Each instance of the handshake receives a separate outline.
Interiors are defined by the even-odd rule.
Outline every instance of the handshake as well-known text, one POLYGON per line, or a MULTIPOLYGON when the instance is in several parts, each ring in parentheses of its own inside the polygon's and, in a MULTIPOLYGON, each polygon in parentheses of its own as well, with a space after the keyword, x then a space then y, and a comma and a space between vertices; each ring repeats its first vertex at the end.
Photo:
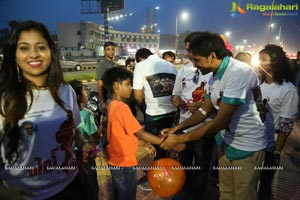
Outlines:
POLYGON ((162 149, 167 150, 173 149, 174 150, 178 152, 179 152, 185 149, 185 145, 186 146, 183 141, 182 143, 180 136, 182 135, 178 135, 174 134, 176 130, 173 128, 164 128, 166 129, 162 129, 160 133, 161 135, 161 141, 162 141, 160 145, 159 145, 162 149))

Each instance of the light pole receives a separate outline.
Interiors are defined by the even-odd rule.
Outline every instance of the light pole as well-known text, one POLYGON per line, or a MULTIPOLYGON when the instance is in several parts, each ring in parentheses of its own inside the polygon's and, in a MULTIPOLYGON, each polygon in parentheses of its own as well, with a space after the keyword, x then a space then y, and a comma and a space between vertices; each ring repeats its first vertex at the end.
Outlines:
POLYGON ((268 43, 269 45, 271 42, 272 32, 274 25, 275 27, 274 23, 272 23, 268 26, 270 26, 269 29, 268 43))
POLYGON ((282 37, 281 36, 281 26, 279 26, 279 29, 278 36, 276 36, 276 39, 278 40, 280 47, 281 45, 281 41, 280 41, 282 37))
POLYGON ((275 1, 276 0, 272 0, 272 7, 270 19, 269 26, 269 31, 268 40, 268 44, 270 44, 271 36, 271 34, 273 26, 273 21, 272 23, 273 19, 273 17, 274 11, 273 13, 274 10, 273 9, 275 1))
MULTIPOLYGON (((175 55, 177 55, 178 51, 179 33, 178 35, 178 18, 176 15, 175 32, 175 55)), ((184 12, 181 14, 181 18, 184 20, 186 20, 189 16, 187 12, 184 12)))
POLYGON ((177 55, 178 49, 178 18, 176 15, 175 33, 175 55, 177 55))

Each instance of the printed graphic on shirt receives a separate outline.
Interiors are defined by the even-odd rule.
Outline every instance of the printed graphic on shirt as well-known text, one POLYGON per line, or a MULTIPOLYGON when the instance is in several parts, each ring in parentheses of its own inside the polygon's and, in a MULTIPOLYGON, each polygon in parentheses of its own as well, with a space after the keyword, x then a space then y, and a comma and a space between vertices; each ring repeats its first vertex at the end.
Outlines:
MULTIPOLYGON (((205 86, 207 82, 206 81, 202 81, 200 84, 200 87, 195 88, 195 89, 192 93, 192 99, 185 99, 182 103, 180 108, 183 110, 187 111, 188 110, 187 105, 194 102, 203 102, 205 98, 206 90, 205 91, 205 86)), ((183 84, 185 82, 181 83, 183 84)), ((182 80, 184 81, 185 79, 182 80)))
POLYGON ((219 107, 221 103, 221 100, 223 95, 223 91, 221 89, 219 93, 219 98, 217 100, 217 106, 219 107))
POLYGON ((64 121, 60 127, 60 128, 56 134, 56 139, 58 143, 62 144, 61 147, 64 151, 65 149, 65 160, 63 164, 63 165, 67 166, 68 164, 68 160, 71 158, 72 154, 72 142, 74 138, 73 137, 73 130, 75 127, 75 125, 73 115, 71 111, 69 110, 67 114, 67 120, 64 121))
POLYGON ((266 115, 268 111, 268 109, 267 104, 270 99, 269 98, 269 97, 262 99, 262 94, 260 86, 258 86, 252 89, 252 93, 254 98, 255 103, 256 101, 257 111, 259 112, 260 116, 262 122, 265 122, 266 115))
POLYGON ((269 107, 267 106, 269 99, 270 101, 269 97, 265 98, 264 98, 262 102, 262 107, 260 112, 259 110, 261 120, 263 121, 261 122, 265 122, 266 116, 269 111, 269 107))
POLYGON ((193 100, 193 102, 203 102, 204 100, 204 99, 206 92, 205 88, 204 88, 206 84, 207 83, 202 81, 199 88, 198 86, 195 90, 195 92, 194 90, 192 94, 193 100))
MULTIPOLYGON (((70 166, 75 163, 71 163, 69 162, 73 162, 72 155, 72 143, 74 138, 73 135, 73 130, 75 127, 74 119, 73 116, 72 111, 68 111, 67 115, 67 119, 62 123, 59 129, 56 133, 56 138, 57 142, 61 144, 57 147, 51 150, 51 158, 47 159, 44 159, 40 157, 35 157, 34 159, 37 163, 36 167, 33 168, 28 170, 29 176, 33 176, 40 175, 48 173, 51 168, 55 168, 66 169, 66 172, 71 172, 68 167, 69 166, 70 166), (64 151, 65 155, 65 159, 61 165, 59 165, 57 159, 58 161, 57 156, 62 151, 64 151)), ((28 132, 31 132, 32 128, 35 129, 34 124, 30 122, 25 122, 21 125, 25 130, 26 133, 30 135, 28 132)))
POLYGON ((22 126, 22 129, 23 127, 25 133, 29 136, 32 136, 33 134, 34 128, 35 130, 34 126, 34 123, 30 121, 24 121, 21 126, 22 126))
POLYGON ((182 89, 184 90, 186 87, 186 81, 185 80, 187 79, 183 78, 182 81, 182 89))
POLYGON ((160 74, 156 74, 149 76, 147 76, 146 79, 151 88, 152 93, 154 98, 160 97, 169 96, 172 94, 173 86, 174 88, 175 78, 175 74, 163 73, 158 73, 160 74))

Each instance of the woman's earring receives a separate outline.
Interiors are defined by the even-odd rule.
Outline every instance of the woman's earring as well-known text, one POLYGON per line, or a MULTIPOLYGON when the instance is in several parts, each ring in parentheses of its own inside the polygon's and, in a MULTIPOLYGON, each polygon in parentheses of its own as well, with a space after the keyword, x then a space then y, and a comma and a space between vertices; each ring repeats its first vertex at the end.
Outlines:
POLYGON ((21 83, 20 71, 18 63, 16 67, 17 71, 17 74, 19 83, 21 83))

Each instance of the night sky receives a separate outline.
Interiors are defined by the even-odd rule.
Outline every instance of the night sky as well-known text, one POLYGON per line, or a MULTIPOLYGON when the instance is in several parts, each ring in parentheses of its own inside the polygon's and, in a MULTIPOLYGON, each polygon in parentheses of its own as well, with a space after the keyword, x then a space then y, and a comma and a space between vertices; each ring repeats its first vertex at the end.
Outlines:
MULTIPOLYGON (((233 16, 231 12, 233 0, 125 0, 125 6, 124 12, 133 14, 132 16, 124 18, 118 21, 110 21, 110 25, 116 30, 132 32, 139 32, 144 22, 144 14, 147 9, 155 8, 157 6, 161 7, 156 14, 157 27, 160 31, 160 35, 165 33, 175 34, 175 20, 177 15, 179 19, 178 24, 178 29, 179 33, 186 31, 210 31, 222 34, 227 31, 231 31, 231 36, 226 39, 233 46, 243 44, 245 39, 246 44, 253 44, 263 47, 268 41, 270 16, 263 16, 261 11, 246 10, 246 6, 247 4, 266 5, 271 4, 273 0, 247 0, 235 1, 247 13, 233 16), (180 14, 185 11, 189 13, 189 19, 184 21, 180 18, 180 14)), ((33 19, 45 23, 53 34, 55 32, 56 22, 70 22, 91 21, 99 24, 103 24, 103 16, 98 14, 81 14, 81 0, 76 0, 0 0, 0 29, 8 27, 7 21, 12 20, 20 20, 33 19)), ((281 42, 283 39, 284 49, 289 53, 296 53, 300 48, 300 0, 275 0, 275 4, 292 5, 298 4, 298 10, 290 11, 276 11, 278 12, 294 16, 273 16, 274 27, 271 36, 271 43, 279 44, 275 38, 278 33, 281 26, 281 42)))

